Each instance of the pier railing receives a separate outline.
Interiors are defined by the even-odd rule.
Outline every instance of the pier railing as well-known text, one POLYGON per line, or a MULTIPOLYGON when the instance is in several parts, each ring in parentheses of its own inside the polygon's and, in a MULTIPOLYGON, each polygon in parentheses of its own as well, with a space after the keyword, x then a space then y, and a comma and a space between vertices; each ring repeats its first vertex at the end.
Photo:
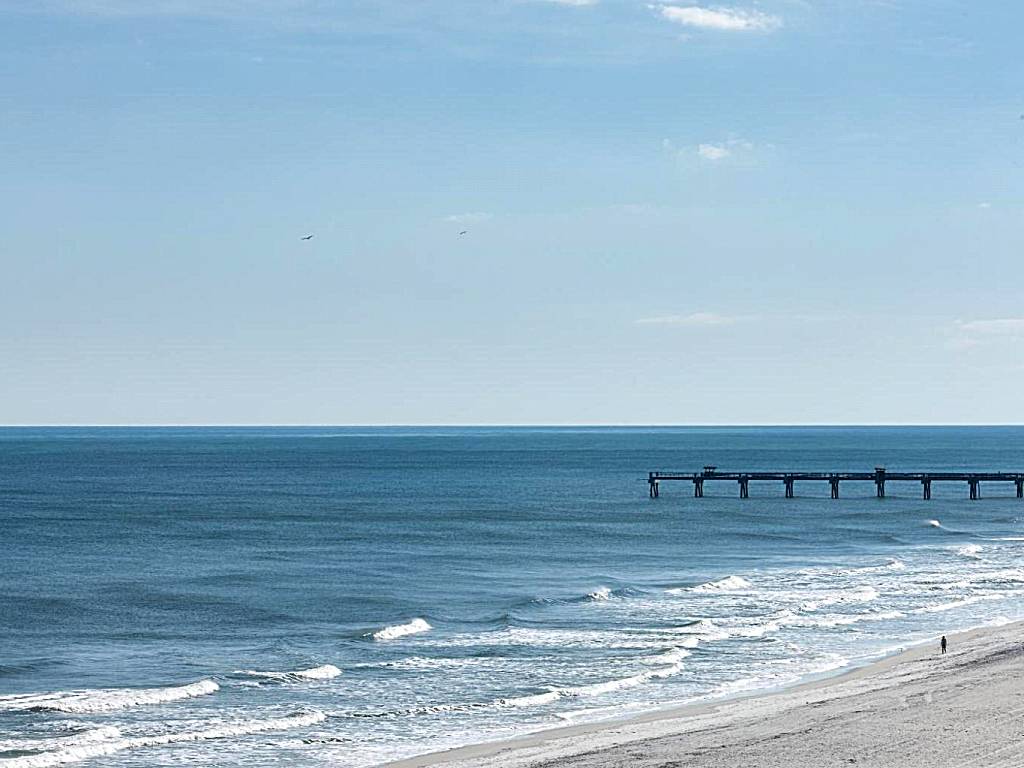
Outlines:
POLYGON ((751 481, 773 481, 783 483, 785 498, 794 498, 795 482, 816 481, 829 483, 831 498, 838 499, 840 483, 844 481, 869 481, 874 483, 877 498, 885 498, 887 482, 916 482, 922 486, 922 495, 925 500, 931 499, 931 487, 933 482, 962 482, 968 485, 970 499, 980 499, 980 483, 985 482, 1012 482, 1015 486, 1017 498, 1024 498, 1024 473, 996 472, 961 472, 945 471, 923 472, 891 472, 883 467, 877 467, 871 472, 724 472, 711 465, 698 472, 675 472, 657 471, 648 473, 649 497, 659 499, 661 482, 682 481, 693 483, 694 497, 704 497, 704 482, 723 481, 737 482, 740 498, 749 498, 749 485, 751 481))

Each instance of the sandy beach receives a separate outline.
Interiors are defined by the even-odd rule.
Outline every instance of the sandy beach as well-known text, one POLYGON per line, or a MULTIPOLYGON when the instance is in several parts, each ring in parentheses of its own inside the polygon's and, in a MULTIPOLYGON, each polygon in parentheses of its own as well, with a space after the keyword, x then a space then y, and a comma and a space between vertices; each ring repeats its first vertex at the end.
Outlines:
POLYGON ((744 766, 790 766, 794 768, 851 765, 903 768, 921 766, 1016 766, 1024 763, 1024 643, 1022 622, 950 635, 948 653, 941 656, 937 639, 838 676, 763 696, 678 708, 623 721, 557 729, 510 741, 466 747, 389 764, 391 768, 422 768, 443 763, 451 768, 536 768, 550 766, 585 768, 699 766, 710 768, 744 766))

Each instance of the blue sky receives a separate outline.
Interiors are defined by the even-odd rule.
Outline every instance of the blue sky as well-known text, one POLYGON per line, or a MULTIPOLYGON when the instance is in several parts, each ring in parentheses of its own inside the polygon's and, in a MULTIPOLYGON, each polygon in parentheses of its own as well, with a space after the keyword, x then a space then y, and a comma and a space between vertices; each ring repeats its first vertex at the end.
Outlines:
POLYGON ((742 3, 516 0, 427 2, 291 0, 0 0, 0 269, 0 423, 1020 423, 1015 407, 1023 375, 1024 61, 1019 54, 1024 5, 941 0, 769 0, 742 3))

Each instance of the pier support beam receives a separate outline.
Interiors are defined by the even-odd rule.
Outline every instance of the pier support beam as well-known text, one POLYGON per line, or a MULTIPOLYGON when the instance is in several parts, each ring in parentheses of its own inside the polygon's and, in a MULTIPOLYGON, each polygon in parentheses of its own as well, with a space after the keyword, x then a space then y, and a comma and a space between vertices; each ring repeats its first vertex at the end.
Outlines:
POLYGON ((979 482, 976 478, 972 478, 968 480, 969 486, 969 495, 971 500, 976 500, 980 498, 979 482))
POLYGON ((922 479, 921 481, 923 492, 923 500, 931 500, 931 479, 922 479))
POLYGON ((875 467, 874 480, 876 487, 876 494, 877 498, 885 498, 885 487, 886 471, 884 467, 875 467))
POLYGON ((657 479, 653 475, 649 475, 649 494, 650 498, 654 499, 659 497, 660 493, 659 483, 657 479))
POLYGON ((791 477, 786 477, 784 480, 785 494, 785 498, 794 498, 794 479, 791 477))
POLYGON ((834 477, 829 479, 830 489, 830 495, 832 499, 839 499, 839 479, 834 477))
POLYGON ((703 487, 703 477, 697 477, 693 479, 694 489, 694 496, 697 498, 701 498, 704 496, 703 487))
POLYGON ((1016 498, 1024 498, 1024 478, 1019 478, 1015 480, 1016 494, 1016 498))
POLYGON ((738 480, 739 490, 739 496, 741 499, 745 499, 749 498, 749 478, 743 477, 738 480))

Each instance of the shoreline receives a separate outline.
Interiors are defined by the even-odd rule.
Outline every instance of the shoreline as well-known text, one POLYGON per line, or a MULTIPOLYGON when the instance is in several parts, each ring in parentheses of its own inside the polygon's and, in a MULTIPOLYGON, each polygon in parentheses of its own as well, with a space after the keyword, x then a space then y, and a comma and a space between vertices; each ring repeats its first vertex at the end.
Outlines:
MULTIPOLYGON (((1017 637, 1024 634, 1024 620, 995 625, 986 625, 947 635, 951 651, 943 657, 938 650, 939 635, 870 661, 790 685, 707 701, 698 701, 638 714, 574 725, 558 726, 495 741, 475 743, 382 763, 379 768, 429 768, 442 765, 454 768, 532 767, 574 759, 589 768, 613 762, 616 754, 626 749, 635 762, 637 750, 649 742, 671 740, 685 741, 686 736, 714 730, 723 742, 723 731, 740 730, 742 722, 756 719, 764 723, 803 708, 823 709, 850 696, 869 696, 900 689, 909 668, 918 673, 922 659, 937 659, 939 665, 984 649, 999 652, 1021 644, 1017 637)), ((915 683, 931 677, 926 670, 915 683)), ((702 765, 690 758, 687 765, 702 765)))

